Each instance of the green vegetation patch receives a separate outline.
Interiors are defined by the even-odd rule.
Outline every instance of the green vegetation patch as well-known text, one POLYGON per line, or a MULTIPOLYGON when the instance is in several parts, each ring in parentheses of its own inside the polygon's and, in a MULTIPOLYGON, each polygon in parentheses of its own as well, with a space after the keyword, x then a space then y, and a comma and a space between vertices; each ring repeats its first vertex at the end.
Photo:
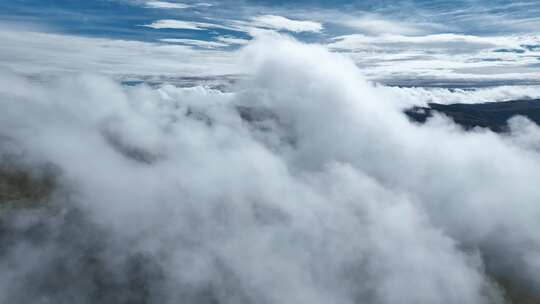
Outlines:
POLYGON ((11 207, 36 207, 45 202, 47 198, 51 195, 55 188, 55 180, 52 174, 33 174, 23 170, 11 169, 0 169, 0 209, 11 207))

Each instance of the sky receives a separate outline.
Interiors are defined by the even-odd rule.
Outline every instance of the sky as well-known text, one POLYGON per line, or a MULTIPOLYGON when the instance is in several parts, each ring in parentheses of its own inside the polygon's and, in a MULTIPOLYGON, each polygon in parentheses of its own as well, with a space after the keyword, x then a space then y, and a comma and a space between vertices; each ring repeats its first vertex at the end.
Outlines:
POLYGON ((290 35, 303 42, 321 44, 333 51, 350 55, 369 78, 382 83, 400 85, 467 87, 499 85, 521 85, 538 84, 540 63, 539 8, 537 1, 425 1, 190 1, 179 2, 130 0, 57 1, 17 0, 0 2, 0 19, 2 40, 7 41, 0 47, 1 65, 30 73, 36 72, 36 60, 44 72, 58 69, 80 70, 83 61, 85 68, 126 78, 171 75, 178 77, 238 75, 243 74, 242 70, 229 64, 230 54, 246 44, 262 31, 275 31, 290 35), (81 45, 78 54, 73 54, 68 41, 81 45), (147 49, 155 49, 150 56, 145 56, 135 44, 147 49), (129 52, 129 58, 118 59, 118 53, 129 52), (32 55, 24 45, 33 45, 32 55), (183 63, 175 56, 182 53, 183 63), (83 46, 86 42, 91 44, 90 50, 83 46), (211 69, 205 66, 206 61, 212 63, 211 69), (151 67, 166 66, 156 71, 151 67))

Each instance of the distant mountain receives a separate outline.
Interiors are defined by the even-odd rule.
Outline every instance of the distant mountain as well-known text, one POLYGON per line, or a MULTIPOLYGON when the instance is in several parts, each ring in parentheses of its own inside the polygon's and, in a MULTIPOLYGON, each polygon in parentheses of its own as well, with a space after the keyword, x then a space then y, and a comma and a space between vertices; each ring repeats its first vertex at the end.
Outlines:
POLYGON ((518 115, 524 116, 540 126, 540 99, 532 100, 520 100, 474 104, 452 104, 448 105, 433 103, 429 103, 427 107, 414 107, 403 111, 411 120, 419 123, 423 123, 435 113, 440 113, 450 117, 453 121, 467 129, 478 127, 488 128, 496 132, 502 133, 508 131, 508 120, 512 117, 518 115))

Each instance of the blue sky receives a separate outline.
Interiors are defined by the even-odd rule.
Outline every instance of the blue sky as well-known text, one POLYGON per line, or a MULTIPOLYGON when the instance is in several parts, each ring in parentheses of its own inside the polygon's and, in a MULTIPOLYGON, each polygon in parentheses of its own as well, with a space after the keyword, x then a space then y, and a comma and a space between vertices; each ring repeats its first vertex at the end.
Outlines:
POLYGON ((418 1, 293 1, 245 0, 241 1, 111 0, 15 0, 0 2, 0 37, 5 43, 0 48, 0 66, 28 73, 38 73, 36 62, 47 71, 68 71, 103 72, 118 75, 198 75, 225 75, 241 73, 230 60, 231 53, 246 44, 261 31, 273 31, 292 36, 303 42, 321 44, 332 51, 344 53, 353 58, 370 79, 404 83, 432 81, 483 81, 509 83, 537 83, 540 78, 540 6, 537 0, 528 0, 513 2, 496 0, 418 1))
MULTIPOLYGON (((328 36, 351 33, 351 29, 343 26, 340 21, 346 17, 362 16, 366 14, 382 16, 386 19, 403 21, 420 24, 433 24, 431 32, 447 32, 485 35, 503 33, 520 33, 532 31, 540 24, 540 7, 538 1, 465 1, 324 1, 311 0, 299 1, 260 0, 256 1, 203 1, 213 6, 197 5, 197 1, 186 1, 180 2, 192 6, 185 9, 176 9, 152 8, 145 4, 151 1, 125 0, 96 0, 92 1, 74 0, 14 0, 0 2, 0 20, 5 23, 23 24, 46 28, 50 31, 80 35, 149 41, 172 37, 204 39, 221 34, 244 36, 240 33, 235 33, 222 29, 214 29, 210 31, 178 30, 155 30, 139 26, 161 19, 178 19, 192 21, 208 21, 209 17, 213 22, 220 23, 236 20, 248 20, 251 16, 259 14, 275 14, 293 18, 313 19, 323 24, 326 30, 317 38, 323 39, 328 36)), ((180 3, 176 1, 170 0, 169 3, 180 3)))

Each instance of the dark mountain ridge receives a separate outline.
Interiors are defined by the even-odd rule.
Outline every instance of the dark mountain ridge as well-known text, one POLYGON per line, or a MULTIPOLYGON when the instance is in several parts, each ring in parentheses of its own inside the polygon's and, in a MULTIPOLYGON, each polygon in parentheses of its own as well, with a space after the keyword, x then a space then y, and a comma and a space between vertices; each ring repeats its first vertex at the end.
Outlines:
POLYGON ((501 133, 508 131, 508 121, 511 117, 519 115, 526 117, 540 126, 540 99, 532 99, 528 100, 518 100, 472 104, 465 104, 461 103, 445 105, 446 104, 429 103, 427 107, 422 107, 416 106, 403 111, 411 120, 419 123, 423 123, 435 113, 444 114, 463 127, 467 130, 477 127, 488 128, 495 132, 501 133))

